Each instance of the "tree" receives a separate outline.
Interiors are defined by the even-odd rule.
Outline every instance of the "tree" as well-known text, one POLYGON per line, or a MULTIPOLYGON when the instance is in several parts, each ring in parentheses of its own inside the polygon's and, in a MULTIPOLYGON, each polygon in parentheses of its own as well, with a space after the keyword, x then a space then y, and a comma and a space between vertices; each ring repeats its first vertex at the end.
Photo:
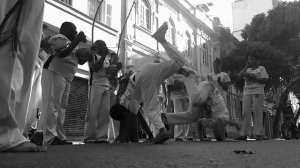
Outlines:
POLYGON ((236 49, 234 49, 222 60, 223 64, 223 67, 225 71, 229 72, 231 80, 235 82, 235 86, 239 89, 242 90, 244 83, 243 79, 239 79, 237 76, 240 71, 245 65, 246 61, 246 57, 250 55, 255 55, 259 57, 261 61, 261 65, 266 68, 269 75, 269 79, 268 81, 267 88, 277 87, 282 84, 282 79, 288 80, 286 79, 289 78, 290 71, 286 57, 284 53, 276 49, 267 43, 265 42, 256 42, 242 41, 236 49))
MULTIPOLYGON (((268 84, 268 88, 274 88, 285 85, 291 81, 292 77, 296 78, 295 87, 296 95, 300 95, 300 51, 300 1, 296 2, 290 2, 288 3, 284 2, 280 3, 266 14, 257 14, 252 20, 250 24, 246 25, 242 33, 244 41, 239 44, 237 48, 233 50, 228 56, 223 59, 223 66, 225 70, 229 71, 229 73, 236 86, 241 90, 243 85, 243 80, 237 78, 237 74, 245 64, 246 55, 255 54, 260 56, 262 61, 262 65, 265 66, 270 76, 270 79, 268 84)), ((277 110, 273 129, 274 135, 278 135, 280 111, 277 110)), ((296 116, 300 115, 299 110, 296 116)))
POLYGON ((295 63, 298 57, 299 57, 300 47, 300 1, 296 2, 292 2, 288 3, 284 2, 280 3, 273 9, 268 12, 268 15, 263 14, 259 14, 255 16, 250 24, 246 25, 243 32, 242 31, 242 36, 244 40, 251 41, 256 41, 267 42, 272 46, 284 52, 289 59, 291 63, 295 63))
POLYGON ((225 70, 229 71, 233 80, 240 89, 243 83, 241 79, 236 78, 237 72, 239 72, 244 65, 245 61, 245 56, 250 53, 261 55, 262 63, 266 68, 271 78, 269 83, 269 87, 277 87, 282 84, 289 82, 292 74, 291 71, 297 65, 300 54, 300 1, 296 2, 282 2, 280 3, 266 14, 262 13, 254 16, 250 24, 246 25, 242 33, 244 41, 239 44, 237 48, 232 51, 229 55, 223 58, 223 66, 225 70))

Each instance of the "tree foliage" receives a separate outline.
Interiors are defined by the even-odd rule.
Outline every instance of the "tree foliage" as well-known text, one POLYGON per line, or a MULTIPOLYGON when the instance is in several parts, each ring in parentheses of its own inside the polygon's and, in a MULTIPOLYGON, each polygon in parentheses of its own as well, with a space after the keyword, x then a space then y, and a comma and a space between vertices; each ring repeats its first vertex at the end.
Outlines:
POLYGON ((275 86, 275 87, 281 84, 282 79, 288 80, 290 72, 289 65, 288 67, 288 62, 284 53, 279 50, 274 48, 266 42, 252 42, 244 41, 240 43, 238 48, 232 50, 222 61, 224 70, 229 72, 232 81, 235 81, 236 88, 242 89, 244 83, 243 79, 239 79, 237 76, 240 71, 245 65, 247 57, 251 55, 256 55, 261 60, 260 64, 266 68, 269 75, 269 81, 266 87, 271 87, 275 86))
POLYGON ((290 2, 288 3, 284 2, 280 3, 266 14, 262 13, 254 16, 250 24, 246 25, 242 33, 244 41, 239 44, 237 48, 231 51, 223 60, 223 68, 230 73, 232 80, 235 81, 236 86, 241 89, 243 85, 243 80, 237 78, 237 73, 244 67, 246 56, 250 54, 258 55, 261 59, 261 64, 265 66, 270 76, 269 87, 277 87, 284 82, 289 80, 291 76, 291 66, 297 64, 297 59, 300 55, 300 1, 296 2, 290 2))

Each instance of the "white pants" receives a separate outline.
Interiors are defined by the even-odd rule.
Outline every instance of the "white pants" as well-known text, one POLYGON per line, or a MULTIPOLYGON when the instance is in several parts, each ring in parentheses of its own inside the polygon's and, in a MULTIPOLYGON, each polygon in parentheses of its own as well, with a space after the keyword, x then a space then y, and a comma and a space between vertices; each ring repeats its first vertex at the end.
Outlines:
MULTIPOLYGON (((1 106, 0 115, 0 152, 9 149, 27 141, 20 131, 24 131, 24 126, 26 114, 26 108, 23 108, 24 97, 30 89, 31 78, 33 71, 34 63, 38 55, 40 44, 41 36, 44 5, 44 0, 24 0, 23 3, 18 24, 17 33, 17 52, 13 52, 12 43, 12 38, 0 45, 0 108, 1 106)), ((2 23, 5 16, 17 1, 15 0, 2 0, 0 3, 0 23, 2 23)), ((12 29, 15 22, 17 11, 13 13, 12 19, 9 19, 2 33, 12 29)))
POLYGON ((55 72, 50 72, 52 71, 47 70, 45 74, 42 76, 46 75, 46 76, 42 78, 47 78, 48 81, 44 81, 43 82, 43 103, 45 106, 42 115, 46 115, 43 117, 47 117, 41 122, 45 125, 43 129, 44 133, 43 138, 45 146, 46 144, 50 144, 54 139, 54 137, 57 137, 62 140, 66 140, 66 136, 64 132, 63 126, 65 118, 65 115, 66 109, 68 105, 68 101, 70 90, 70 83, 61 75, 55 72), (47 82, 46 85, 45 87, 45 82, 47 82), (45 96, 44 94, 45 91, 45 96))
POLYGON ((164 81, 182 68, 184 64, 184 59, 178 51, 169 43, 164 43, 166 44, 162 44, 166 51, 169 57, 173 59, 172 61, 168 61, 160 63, 145 64, 142 68, 137 71, 135 80, 136 84, 137 92, 141 97, 146 114, 149 119, 149 122, 153 124, 156 130, 165 127, 161 120, 160 113, 161 110, 159 97, 158 96, 158 89, 162 83, 164 81))
POLYGON ((32 123, 36 121, 37 121, 37 111, 41 111, 43 107, 42 106, 42 85, 41 87, 42 71, 43 69, 42 65, 36 65, 35 68, 32 79, 32 84, 30 89, 30 93, 28 97, 29 101, 27 109, 27 113, 25 122, 25 126, 23 134, 26 138, 27 136, 29 131, 32 123))
POLYGON ((263 107, 264 95, 262 94, 255 94, 251 95, 244 95, 243 100, 242 110, 243 110, 242 116, 241 135, 243 136, 247 135, 250 136, 251 134, 251 125, 252 107, 253 109, 253 126, 254 124, 253 133, 255 135, 262 135, 264 134, 263 129, 263 107))
MULTIPOLYGON (((179 95, 175 95, 173 96, 174 108, 174 113, 176 113, 186 111, 189 105, 189 101, 187 96, 185 97, 179 95)), ((181 125, 175 125, 174 128, 174 138, 184 138, 188 137, 189 132, 190 124, 185 124, 181 125)))
POLYGON ((91 86, 91 92, 90 90, 91 95, 89 97, 89 104, 87 113, 86 117, 85 132, 84 139, 87 140, 97 140, 95 141, 104 140, 108 140, 108 130, 110 122, 110 116, 109 112, 110 108, 110 95, 108 86, 98 85, 96 79, 94 79, 93 83, 91 86))
MULTIPOLYGON (((118 137, 119 133, 120 126, 120 122, 112 119, 113 118, 110 118, 110 122, 108 132, 108 139, 112 141, 116 138, 118 137)), ((114 92, 116 90, 109 90, 110 96, 110 107, 116 103, 116 96, 114 92)))

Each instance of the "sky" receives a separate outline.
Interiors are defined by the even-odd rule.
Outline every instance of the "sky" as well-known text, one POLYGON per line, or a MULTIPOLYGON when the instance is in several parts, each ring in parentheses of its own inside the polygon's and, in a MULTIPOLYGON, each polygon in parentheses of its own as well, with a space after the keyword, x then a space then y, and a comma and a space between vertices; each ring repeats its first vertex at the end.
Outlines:
MULTIPOLYGON (((232 32, 233 25, 232 20, 232 9, 231 4, 236 0, 189 0, 190 3, 195 5, 198 4, 203 4, 211 2, 214 3, 212 4, 214 5, 209 7, 210 11, 209 10, 208 15, 211 15, 211 18, 215 17, 219 17, 221 22, 222 23, 224 27, 229 27, 232 32)), ((279 0, 282 1, 296 1, 294 0, 279 0)))

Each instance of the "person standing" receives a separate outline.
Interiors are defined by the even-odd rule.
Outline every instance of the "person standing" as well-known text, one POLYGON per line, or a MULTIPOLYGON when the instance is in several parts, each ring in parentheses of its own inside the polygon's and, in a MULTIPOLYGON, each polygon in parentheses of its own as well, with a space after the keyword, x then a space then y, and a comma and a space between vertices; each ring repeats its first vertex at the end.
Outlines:
POLYGON ((252 110, 253 112, 253 123, 254 127, 253 129, 253 133, 257 140, 262 140, 264 131, 263 130, 263 113, 264 91, 264 87, 267 81, 268 77, 265 67, 260 66, 259 58, 255 55, 249 55, 247 59, 246 65, 243 70, 239 73, 239 77, 243 77, 245 79, 245 83, 243 93, 242 114, 241 136, 238 140, 247 140, 247 136, 251 135, 251 122, 252 110))
POLYGON ((23 103, 24 99, 30 87, 35 62, 38 55, 42 33, 42 29, 44 6, 44 0, 2 0, 0 3, 0 81, 0 131, 0 152, 40 152, 45 151, 44 147, 37 146, 26 139, 21 132, 24 128, 23 124, 25 121, 27 109, 18 107, 23 103))
POLYGON ((227 93, 228 87, 231 81, 228 74, 226 72, 222 72, 221 69, 222 67, 221 62, 222 61, 218 58, 217 57, 213 64, 214 73, 213 73, 210 75, 214 84, 219 91, 221 95, 224 100, 225 103, 228 107, 227 97, 227 93))
MULTIPOLYGON (((181 74, 175 74, 170 78, 172 85, 170 85, 169 90, 171 93, 170 99, 173 101, 174 109, 174 113, 176 113, 186 111, 189 105, 189 101, 188 97, 184 83, 185 77, 181 74)), ((174 128, 174 137, 175 141, 183 141, 186 137, 187 139, 189 131, 190 125, 191 124, 184 124, 182 125, 175 125, 174 128)))
POLYGON ((46 110, 42 114, 45 118, 43 131, 43 144, 45 145, 49 144, 53 145, 57 145, 72 144, 66 140, 66 136, 64 132, 63 126, 70 90, 70 85, 76 73, 78 64, 83 64, 87 61, 81 59, 75 55, 75 51, 77 46, 80 42, 87 42, 86 37, 82 31, 77 34, 76 26, 70 22, 63 22, 60 28, 60 33, 50 38, 49 41, 53 47, 55 49, 56 53, 49 65, 48 69, 50 77, 47 82, 50 88, 46 87, 42 90, 51 90, 50 98, 48 98, 48 102, 44 102, 46 110))
POLYGON ((109 52, 105 42, 101 40, 97 40, 92 48, 95 52, 95 56, 96 60, 94 64, 90 61, 90 66, 93 73, 92 77, 92 83, 90 89, 89 101, 88 110, 86 117, 85 131, 84 138, 84 142, 87 143, 93 142, 96 143, 109 143, 108 138, 108 131, 110 120, 109 109, 110 111, 110 94, 109 90, 110 86, 109 80, 106 71, 109 65, 109 59, 107 56, 109 52))
MULTIPOLYGON (((26 137, 28 137, 28 134, 31 128, 32 123, 36 122, 38 120, 39 116, 39 112, 42 108, 42 87, 41 83, 43 68, 43 66, 46 61, 49 57, 50 55, 55 54, 55 51, 51 48, 51 44, 48 41, 50 37, 50 36, 47 37, 42 39, 41 42, 39 53, 37 59, 35 63, 34 70, 31 83, 31 87, 28 93, 28 97, 27 97, 29 101, 27 107, 27 114, 25 120, 25 126, 23 134, 26 137)), ((47 25, 43 25, 43 31, 47 30, 47 25)), ((40 124, 36 124, 37 130, 40 129, 40 124)))

